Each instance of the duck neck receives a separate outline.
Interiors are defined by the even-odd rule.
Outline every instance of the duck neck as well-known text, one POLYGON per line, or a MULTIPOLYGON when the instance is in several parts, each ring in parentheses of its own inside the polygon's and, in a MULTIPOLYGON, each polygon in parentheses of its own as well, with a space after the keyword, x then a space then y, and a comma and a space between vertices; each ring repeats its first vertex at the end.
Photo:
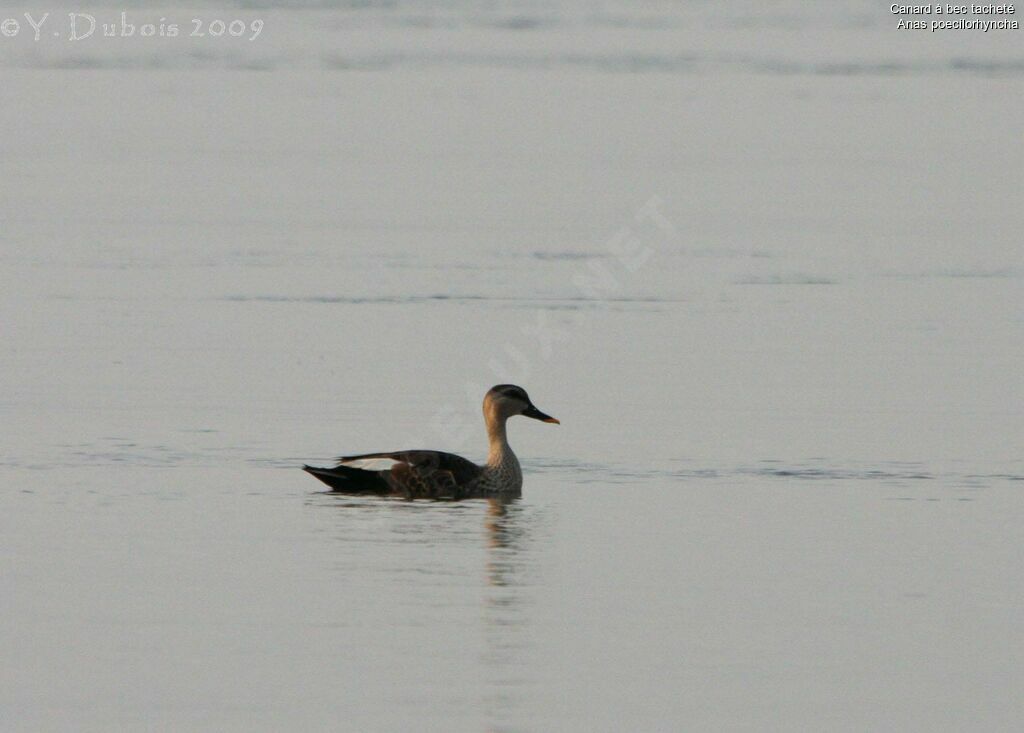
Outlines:
POLYGON ((492 414, 485 415, 489 444, 489 451, 487 461, 488 466, 497 466, 516 459, 508 443, 506 429, 507 418, 492 414))

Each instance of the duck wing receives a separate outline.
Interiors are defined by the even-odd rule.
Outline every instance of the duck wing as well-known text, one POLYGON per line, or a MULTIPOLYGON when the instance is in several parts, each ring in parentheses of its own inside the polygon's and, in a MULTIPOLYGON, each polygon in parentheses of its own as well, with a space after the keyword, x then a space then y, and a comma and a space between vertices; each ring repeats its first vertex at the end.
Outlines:
POLYGON ((407 450, 409 451, 386 452, 373 453, 339 457, 337 460, 338 466, 361 460, 385 459, 403 463, 423 472, 438 471, 450 472, 459 483, 467 483, 478 477, 483 469, 471 461, 458 455, 439 451, 425 450, 407 450))
POLYGON ((395 465, 380 474, 395 492, 411 498, 462 498, 467 487, 477 479, 483 471, 482 467, 456 454, 427 450, 411 450, 407 451, 373 453, 340 457, 337 466, 342 467, 349 463, 362 460, 385 459, 395 461, 395 465))

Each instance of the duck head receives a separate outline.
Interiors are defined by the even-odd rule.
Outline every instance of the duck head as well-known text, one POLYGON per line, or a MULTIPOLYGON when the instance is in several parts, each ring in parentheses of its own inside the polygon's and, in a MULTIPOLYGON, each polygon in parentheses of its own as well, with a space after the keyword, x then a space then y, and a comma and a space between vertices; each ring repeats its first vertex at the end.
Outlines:
POLYGON ((483 407, 485 416, 503 421, 515 415, 521 415, 549 423, 560 424, 559 420, 542 412, 534 406, 525 390, 515 385, 505 384, 492 387, 485 396, 483 407))

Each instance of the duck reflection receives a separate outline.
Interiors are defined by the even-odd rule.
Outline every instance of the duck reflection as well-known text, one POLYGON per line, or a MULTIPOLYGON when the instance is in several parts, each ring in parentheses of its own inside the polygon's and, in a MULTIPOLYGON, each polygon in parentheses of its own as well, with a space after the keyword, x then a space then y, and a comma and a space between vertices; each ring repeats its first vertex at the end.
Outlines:
MULTIPOLYGON (((371 583, 379 593, 380 581, 394 595, 392 605, 413 606, 420 626, 424 615, 440 624, 443 634, 459 612, 464 612, 466 583, 473 585, 470 598, 479 606, 471 615, 481 631, 469 658, 479 695, 475 703, 490 731, 520 729, 530 701, 542 687, 536 666, 538 643, 538 603, 542 592, 547 553, 552 541, 551 518, 531 502, 523 503, 515 493, 462 502, 414 502, 368 497, 344 497, 334 493, 311 497, 309 505, 334 508, 320 530, 348 546, 345 551, 331 553, 332 564, 349 578, 371 583), (439 568, 437 558, 440 553, 452 560, 451 566, 439 568), (450 605, 453 597, 459 605, 450 605)), ((451 692, 446 685, 437 693, 443 696, 451 692)))
POLYGON ((489 498, 484 521, 486 549, 486 576, 488 587, 484 596, 483 614, 485 647, 483 659, 486 669, 487 691, 484 702, 490 724, 490 730, 500 731, 519 717, 527 687, 531 684, 528 659, 532 645, 531 633, 531 563, 529 521, 531 514, 515 497, 489 498))
POLYGON ((522 547, 524 537, 521 522, 521 507, 516 504, 518 497, 488 498, 488 506, 484 524, 488 546, 487 563, 488 582, 492 586, 505 586, 514 585, 516 581, 516 573, 520 560, 516 554, 522 547))

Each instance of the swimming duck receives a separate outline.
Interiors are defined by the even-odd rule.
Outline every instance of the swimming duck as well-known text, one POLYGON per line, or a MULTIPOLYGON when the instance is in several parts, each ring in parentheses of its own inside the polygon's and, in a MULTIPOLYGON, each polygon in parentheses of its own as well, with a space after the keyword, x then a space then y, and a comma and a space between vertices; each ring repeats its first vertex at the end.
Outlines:
POLYGON ((519 462, 507 442, 506 423, 511 416, 521 415, 545 422, 559 424, 559 420, 538 410, 522 387, 504 384, 494 386, 486 394, 482 405, 489 443, 489 451, 486 463, 479 465, 458 455, 438 451, 420 450, 374 453, 340 457, 334 468, 319 468, 306 465, 302 468, 338 492, 402 496, 408 498, 456 499, 514 494, 521 490, 522 474, 519 462), (395 462, 389 469, 377 470, 354 467, 351 462, 385 459, 395 462))

